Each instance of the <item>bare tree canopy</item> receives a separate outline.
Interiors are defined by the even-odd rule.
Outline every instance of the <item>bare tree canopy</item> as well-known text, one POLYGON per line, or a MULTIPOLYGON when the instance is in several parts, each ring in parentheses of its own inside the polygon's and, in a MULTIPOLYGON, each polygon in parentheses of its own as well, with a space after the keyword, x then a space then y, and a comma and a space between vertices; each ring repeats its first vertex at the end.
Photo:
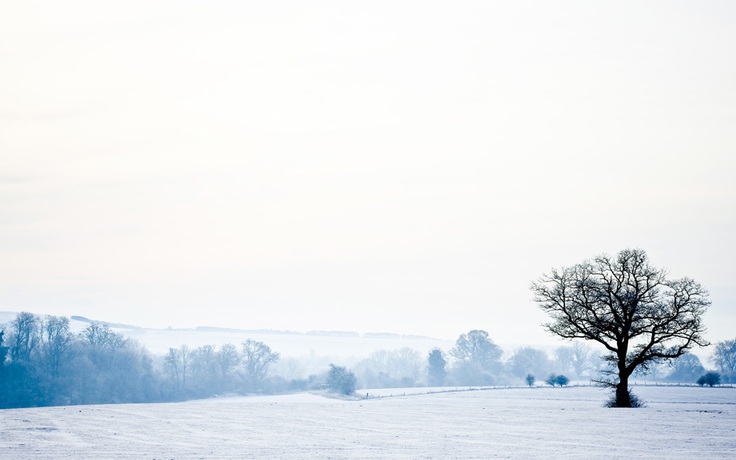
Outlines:
POLYGON ((242 343, 243 354, 242 363, 244 372, 250 391, 259 390, 261 385, 267 374, 269 365, 278 361, 280 357, 279 353, 273 352, 269 346, 262 342, 250 339, 248 339, 242 343))
POLYGON ((731 340, 726 340, 717 343, 712 359, 713 363, 718 367, 720 371, 726 379, 727 382, 733 383, 736 379, 736 339, 731 340))
POLYGON ((651 266, 645 251, 638 249, 622 250, 615 258, 603 255, 576 265, 558 270, 554 269, 531 285, 535 301, 553 320, 544 325, 547 330, 565 339, 580 338, 597 342, 604 346, 609 353, 606 359, 617 367, 613 373, 618 375, 618 382, 606 382, 616 388, 615 407, 632 407, 627 381, 637 367, 646 369, 648 365, 659 361, 678 357, 694 346, 709 345, 703 337, 705 330, 701 318, 710 303, 707 292, 700 284, 689 278, 668 280, 665 271, 651 266))
POLYGON ((461 334, 457 340, 455 346, 450 350, 450 354, 458 360, 464 362, 476 363, 480 365, 484 368, 490 368, 498 362, 502 354, 502 350, 491 340, 487 332, 482 330, 473 330, 465 334, 461 334))

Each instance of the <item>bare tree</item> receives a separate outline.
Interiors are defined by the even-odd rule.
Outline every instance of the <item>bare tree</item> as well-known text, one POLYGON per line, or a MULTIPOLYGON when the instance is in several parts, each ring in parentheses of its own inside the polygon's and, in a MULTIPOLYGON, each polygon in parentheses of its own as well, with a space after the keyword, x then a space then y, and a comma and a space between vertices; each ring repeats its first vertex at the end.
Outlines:
POLYGON ((222 391, 230 389, 230 383, 240 360, 240 357, 235 346, 231 344, 224 344, 216 354, 216 360, 219 371, 219 390, 222 391))
POLYGON ((670 362, 672 370, 666 378, 666 380, 674 382, 689 383, 696 382, 697 378, 705 372, 705 369, 702 365, 698 357, 690 353, 684 353, 684 354, 670 362))
POLYGON ((170 347, 164 361, 165 368, 167 371, 176 391, 180 392, 186 389, 187 385, 187 378, 191 371, 190 368, 190 348, 186 345, 182 345, 179 349, 171 348, 170 347))
POLYGON ((11 323, 11 334, 9 342, 10 348, 10 357, 13 362, 26 362, 30 361, 32 353, 40 341, 40 320, 36 315, 26 312, 20 312, 11 323))
POLYGON ((557 371, 574 375, 577 378, 581 378, 585 372, 590 370, 594 367, 592 361, 593 354, 590 347, 578 341, 574 341, 571 346, 563 347, 559 347, 554 351, 557 371))
POLYGON ((58 378, 62 364, 69 354, 73 337, 69 329, 69 320, 67 317, 53 316, 47 316, 43 322, 41 341, 41 350, 46 363, 49 374, 52 380, 58 378))
POLYGON ((522 347, 511 356, 507 362, 507 367, 512 374, 519 378, 524 378, 528 375, 543 375, 551 370, 552 366, 546 353, 541 350, 529 347, 522 347))
POLYGON ((94 350, 111 350, 121 348, 125 345, 126 340, 122 335, 112 331, 108 325, 100 322, 93 322, 80 333, 80 337, 86 341, 94 350))
POLYGON ((486 331, 480 330, 473 330, 465 334, 461 334, 457 340, 455 346, 450 350, 449 354, 458 360, 453 364, 452 375, 457 384, 466 385, 487 385, 495 383, 502 368, 500 359, 503 353, 501 349, 491 339, 486 331))
POLYGON ((609 375, 617 375, 617 380, 607 379, 601 382, 615 388, 615 399, 611 405, 618 407, 632 407, 632 398, 628 388, 629 378, 638 367, 645 369, 653 363, 678 357, 694 346, 704 346, 708 344, 703 335, 705 329, 700 319, 710 303, 706 291, 700 284, 689 278, 667 280, 665 271, 651 266, 644 250, 622 250, 615 259, 604 255, 574 266, 552 271, 532 284, 531 288, 540 307, 551 316, 552 322, 544 325, 547 330, 565 339, 582 338, 600 343, 609 352, 605 359, 613 365, 609 375))
POLYGON ((191 381, 191 386, 200 394, 210 394, 217 389, 217 380, 218 374, 217 370, 218 364, 217 364, 215 347, 212 345, 204 345, 193 350, 190 355, 191 381))
POLYGON ((87 354, 89 358, 98 370, 108 370, 116 365, 115 359, 115 355, 127 346, 128 342, 122 335, 112 331, 107 324, 97 322, 93 322, 78 334, 89 351, 87 354))
POLYGON ((465 334, 461 334, 457 340, 455 345, 450 351, 451 355, 460 361, 465 362, 477 363, 485 369, 489 369, 497 365, 503 352, 490 338, 487 332, 482 330, 473 330, 465 334))
POLYGON ((727 381, 733 383, 736 379, 736 339, 717 342, 715 350, 711 359, 713 363, 717 366, 727 381))
POLYGON ((361 384, 372 388, 403 387, 415 386, 421 377, 424 364, 419 352, 411 348, 405 347, 395 350, 378 350, 373 352, 354 366, 356 377, 360 380, 361 384))
POLYGON ((277 361, 280 357, 279 353, 274 352, 263 342, 247 339, 243 344, 243 353, 242 362, 245 373, 246 382, 249 390, 260 390, 267 374, 269 365, 277 361))

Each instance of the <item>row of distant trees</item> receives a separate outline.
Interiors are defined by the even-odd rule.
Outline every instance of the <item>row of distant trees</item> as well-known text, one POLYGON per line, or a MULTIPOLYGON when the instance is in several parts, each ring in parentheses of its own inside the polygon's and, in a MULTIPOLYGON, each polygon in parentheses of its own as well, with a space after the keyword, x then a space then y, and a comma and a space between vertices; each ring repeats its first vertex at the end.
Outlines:
MULTIPOLYGON (((238 346, 232 345, 170 348, 165 357, 153 356, 144 347, 99 323, 92 323, 79 334, 71 333, 69 318, 54 316, 39 317, 30 313, 20 313, 0 334, 0 408, 50 405, 171 401, 227 394, 275 393, 311 390, 328 390, 350 395, 358 388, 378 388, 424 386, 476 386, 505 384, 518 385, 545 382, 551 385, 565 385, 570 380, 594 380, 605 371, 606 364, 591 347, 578 342, 556 349, 552 355, 533 347, 523 347, 506 356, 484 330, 476 330, 460 335, 452 348, 446 351, 436 348, 424 356, 414 349, 380 350, 349 366, 321 363, 318 371, 305 374, 295 358, 283 359, 265 343, 248 339, 238 346)), ((708 372, 695 355, 687 353, 671 362, 668 367, 650 366, 641 378, 705 384, 736 382, 736 339, 717 343, 711 361, 717 368, 708 372)))
MULTIPOLYGON (((501 348, 496 345, 485 331, 474 330, 460 336, 454 346, 447 352, 437 349, 431 350, 423 366, 422 359, 415 350, 377 351, 356 365, 355 371, 361 385, 371 388, 424 385, 434 386, 451 385, 489 385, 508 384, 515 385, 539 381, 558 386, 563 379, 581 381, 596 381, 609 372, 610 362, 602 359, 599 352, 580 342, 574 342, 569 346, 557 347, 551 355, 543 350, 531 347, 521 347, 505 357, 501 348), (549 382, 551 376, 553 383, 549 382)), ((639 371, 637 378, 643 380, 686 383, 695 383, 707 373, 718 373, 721 383, 736 383, 736 339, 717 343, 710 361, 716 369, 707 370, 696 355, 687 353, 666 363, 653 364, 639 371)), ((712 375, 707 382, 713 381, 712 375)))
POLYGON ((74 334, 69 330, 69 318, 56 316, 41 317, 25 312, 19 314, 6 329, 0 332, 0 407, 18 407, 72 404, 134 402, 163 400, 164 396, 148 352, 137 343, 127 340, 104 325, 93 323, 79 334, 74 334))
MULTIPOLYGON (((106 324, 92 323, 78 334, 71 332, 69 318, 57 316, 40 317, 23 311, 4 330, 0 330, 0 408, 80 404, 158 402, 180 400, 226 394, 243 394, 263 392, 278 392, 326 388, 332 368, 304 379, 289 380, 269 374, 270 366, 280 360, 280 355, 261 342, 246 339, 239 348, 229 343, 218 348, 209 345, 191 349, 186 345, 170 349, 164 357, 152 356, 144 347, 112 330, 106 324)), ((354 391, 354 387, 345 386, 344 380, 339 391, 354 391)), ((349 374, 345 368, 336 368, 349 374)))
MULTIPOLYGON (((449 385, 456 386, 518 385, 539 382, 554 386, 565 386, 570 380, 595 381, 605 374, 610 363, 600 358, 600 353, 580 342, 573 342, 570 346, 558 347, 551 355, 543 350, 531 347, 522 347, 507 356, 485 330, 474 330, 459 336, 454 346, 447 351, 435 348, 425 356, 413 349, 407 347, 394 350, 379 350, 348 366, 340 367, 330 364, 329 374, 299 375, 299 366, 293 357, 284 362, 263 343, 251 341, 244 341, 240 372, 233 372, 239 361, 231 361, 231 371, 209 369, 207 363, 221 363, 223 359, 219 354, 232 355, 236 349, 229 344, 217 351, 209 346, 190 351, 186 346, 170 350, 166 358, 167 382, 178 382, 176 387, 190 397, 204 396, 208 389, 214 388, 226 392, 244 388, 250 392, 277 392, 313 389, 331 389, 340 393, 351 394, 345 389, 366 388, 382 388, 449 385), (182 362, 177 367, 189 369, 182 374, 173 363, 188 358, 189 364, 182 362), (335 383, 348 381, 347 385, 335 383)), ((649 366, 646 372, 641 372, 636 376, 643 380, 694 383, 707 372, 696 355, 687 353, 666 364, 649 366)), ((736 340, 718 343, 712 359, 724 377, 723 383, 732 382, 736 365, 736 340)))

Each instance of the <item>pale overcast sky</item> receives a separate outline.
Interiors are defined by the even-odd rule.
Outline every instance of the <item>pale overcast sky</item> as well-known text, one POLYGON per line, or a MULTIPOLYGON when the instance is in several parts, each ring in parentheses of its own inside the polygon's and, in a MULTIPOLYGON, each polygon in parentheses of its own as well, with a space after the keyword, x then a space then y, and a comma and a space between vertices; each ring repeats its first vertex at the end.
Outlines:
POLYGON ((713 304, 706 318, 710 341, 736 337, 736 2, 349 1, 47 1, 0 3, 0 310, 83 316, 155 327, 204 325, 298 330, 386 331, 451 339, 471 329, 486 329, 497 342, 557 343, 538 326, 546 318, 531 301, 529 283, 551 268, 574 264, 599 254, 637 247, 647 251, 653 264, 699 281, 710 291, 713 304))

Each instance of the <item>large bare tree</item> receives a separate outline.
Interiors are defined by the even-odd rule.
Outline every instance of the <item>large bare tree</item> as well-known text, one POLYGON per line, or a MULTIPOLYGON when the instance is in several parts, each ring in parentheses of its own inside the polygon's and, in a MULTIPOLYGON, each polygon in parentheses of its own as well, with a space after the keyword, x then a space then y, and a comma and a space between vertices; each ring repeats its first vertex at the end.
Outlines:
POLYGON ((536 303, 553 318, 551 322, 544 325, 547 330, 565 339, 585 339, 599 342, 608 352, 606 358, 613 366, 609 373, 618 379, 608 379, 603 382, 615 388, 615 399, 611 404, 616 407, 632 407, 632 397, 628 388, 629 378, 637 368, 644 369, 657 362, 678 357, 694 346, 709 345, 702 336, 705 331, 701 318, 710 303, 705 288, 690 278, 668 280, 664 270, 652 267, 645 252, 639 249, 622 250, 615 258, 603 255, 573 266, 551 271, 532 284, 536 303))

